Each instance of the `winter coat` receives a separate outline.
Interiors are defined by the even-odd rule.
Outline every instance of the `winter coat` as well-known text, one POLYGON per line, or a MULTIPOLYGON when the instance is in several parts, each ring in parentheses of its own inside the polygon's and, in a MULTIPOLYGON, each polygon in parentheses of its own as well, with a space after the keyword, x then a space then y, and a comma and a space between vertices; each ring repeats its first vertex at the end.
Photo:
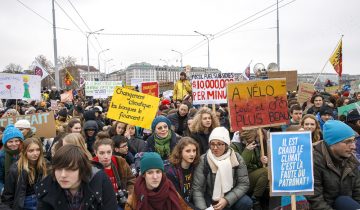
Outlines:
MULTIPOLYGON (((213 189, 215 181, 216 173, 212 173, 212 171, 210 168, 207 174, 204 173, 204 168, 210 166, 205 166, 206 161, 205 160, 205 154, 200 157, 200 163, 196 168, 194 173, 193 188, 193 200, 196 207, 200 209, 206 209, 207 205, 205 200, 205 196, 212 197, 213 189)), ((239 163, 239 165, 233 168, 232 172, 233 176, 233 183, 234 183, 233 187, 229 192, 225 193, 224 197, 228 202, 228 207, 234 205, 240 198, 246 194, 250 186, 247 169, 244 161, 241 156, 237 153, 235 153, 237 159, 239 163)))
POLYGON ((341 166, 334 161, 332 156, 329 152, 329 149, 325 143, 322 141, 314 145, 313 150, 314 174, 314 195, 306 196, 307 199, 311 205, 311 209, 316 210, 324 209, 331 210, 335 200, 340 195, 353 197, 352 198, 356 201, 360 203, 360 173, 358 169, 359 163, 357 159, 353 156, 344 160, 341 166))
POLYGON ((179 112, 177 112, 172 114, 171 114, 166 117, 171 121, 171 122, 175 129, 174 130, 175 132, 181 136, 183 136, 183 132, 184 132, 187 126, 187 119, 188 119, 187 115, 183 117, 179 115, 179 112))
POLYGON ((127 190, 129 194, 132 194, 134 190, 134 186, 136 179, 137 178, 133 175, 129 166, 124 158, 117 156, 115 156, 117 165, 118 165, 117 170, 118 173, 120 178, 121 184, 121 186, 120 187, 125 189, 125 185, 127 190))
POLYGON ((174 88, 173 95, 173 99, 174 101, 179 100, 183 101, 184 96, 193 94, 192 93, 192 89, 191 84, 189 80, 185 80, 183 81, 179 80, 175 83, 174 88))
POLYGON ((88 151, 92 154, 94 154, 93 147, 93 143, 95 142, 95 138, 99 130, 98 124, 94 120, 90 120, 85 122, 83 128, 85 139, 87 146, 88 151), (94 136, 91 137, 87 136, 86 130, 91 129, 95 129, 95 131, 94 136))
MULTIPOLYGON (((92 175, 90 181, 87 183, 82 182, 83 198, 84 210, 91 210, 95 209, 100 210, 117 210, 118 207, 113 187, 109 179, 105 173, 101 170, 94 167, 92 169, 92 175)), ((37 196, 38 201, 37 206, 37 210, 66 210, 70 209, 68 203, 66 196, 63 190, 58 183, 50 174, 34 188, 37 196)))
MULTIPOLYGON (((147 152, 156 152, 155 147, 155 141, 154 137, 155 133, 154 133, 147 139, 147 143, 148 149, 147 147, 147 152)), ((179 139, 174 131, 170 130, 169 130, 171 133, 170 147, 170 151, 171 153, 178 142, 179 139)), ((168 158, 168 156, 166 156, 161 158, 164 160, 167 160, 168 158)))
POLYGON ((137 153, 142 152, 146 152, 147 150, 147 144, 144 140, 136 138, 137 137, 131 137, 128 141, 129 152, 131 152, 134 157, 137 153))
MULTIPOLYGON (((2 149, 0 151, 0 193, 3 188, 5 183, 5 157, 6 153, 5 155, 5 151, 6 150, 2 149)), ((18 160, 19 156, 17 154, 17 156, 12 158, 12 163, 16 162, 18 160)))
POLYGON ((209 134, 202 133, 204 132, 200 132, 198 133, 191 133, 191 135, 190 137, 194 139, 199 145, 200 155, 204 154, 209 148, 209 137, 211 132, 207 133, 209 134))
MULTIPOLYGON (((11 165, 9 172, 9 174, 6 178, 6 182, 5 184, 3 193, 1 197, 1 201, 12 209, 15 210, 19 210, 23 209, 26 195, 27 186, 28 180, 28 176, 27 171, 23 170, 19 178, 18 169, 18 163, 16 163, 11 165)), ((38 174, 36 182, 39 182, 42 178, 42 174, 38 174)))

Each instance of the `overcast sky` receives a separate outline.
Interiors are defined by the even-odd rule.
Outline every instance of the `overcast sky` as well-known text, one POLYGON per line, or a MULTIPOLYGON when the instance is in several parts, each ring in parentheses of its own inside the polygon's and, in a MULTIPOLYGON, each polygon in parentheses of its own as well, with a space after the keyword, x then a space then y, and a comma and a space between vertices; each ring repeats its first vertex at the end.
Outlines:
MULTIPOLYGON (((253 15, 277 2, 273 0, 126 0, 55 0, 84 32, 89 30, 69 2, 71 2, 91 30, 105 29, 101 33, 114 34, 146 34, 195 35, 194 30, 207 34, 215 35, 210 42, 210 66, 225 72, 242 72, 252 59, 251 69, 255 63, 262 63, 266 66, 272 62, 276 62, 276 12, 261 16, 277 7, 273 7, 254 16, 253 15), (219 32, 239 22, 233 31, 220 36, 219 32)), ((282 0, 279 5, 288 4, 280 9, 280 60, 281 70, 297 70, 301 73, 320 72, 343 33, 343 73, 359 74, 360 57, 360 0, 314 0, 282 0)), ((104 60, 111 60, 106 64, 109 70, 124 68, 135 62, 146 62, 156 65, 180 65, 180 55, 171 51, 173 49, 184 53, 183 60, 184 65, 207 67, 207 44, 202 36, 152 36, 90 35, 90 65, 98 66, 97 58, 100 50, 109 48, 110 50, 101 54, 101 69, 104 69, 104 60), (202 41, 204 44, 194 50, 188 50, 202 41)), ((43 54, 53 62, 53 41, 51 0, 1 0, 0 13, 0 69, 13 62, 27 69, 37 55, 43 54), (22 2, 45 19, 41 18, 19 3, 22 2)), ((72 30, 57 29, 58 56, 74 56, 79 64, 86 64, 86 37, 56 4, 56 26, 72 30)), ((334 72, 329 62, 324 71, 330 73, 334 72)))

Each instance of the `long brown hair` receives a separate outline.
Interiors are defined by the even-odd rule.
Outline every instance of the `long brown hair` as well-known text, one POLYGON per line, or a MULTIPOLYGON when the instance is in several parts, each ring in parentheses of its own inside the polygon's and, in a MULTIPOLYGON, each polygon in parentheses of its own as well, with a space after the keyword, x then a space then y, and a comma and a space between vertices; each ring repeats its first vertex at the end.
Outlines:
POLYGON ((220 124, 218 118, 217 119, 216 115, 210 108, 206 107, 203 107, 199 109, 199 110, 196 114, 193 120, 190 130, 195 133, 203 132, 205 129, 203 125, 202 124, 202 115, 204 114, 208 114, 211 116, 211 120, 212 120, 211 126, 209 129, 209 134, 215 128, 220 126, 220 124))
POLYGON ((20 156, 17 167, 18 171, 18 174, 21 174, 24 169, 27 172, 28 176, 28 180, 31 185, 35 183, 36 182, 35 178, 37 172, 42 174, 44 178, 47 174, 47 170, 46 163, 43 152, 42 144, 38 138, 29 138, 24 141, 23 140, 22 149, 20 153, 20 156), (39 145, 40 153, 35 165, 30 164, 28 158, 27 159, 27 154, 29 147, 33 144, 39 145))
POLYGON ((311 118, 312 119, 315 121, 316 127, 314 131, 313 133, 312 131, 312 142, 314 143, 321 140, 320 138, 321 136, 321 132, 320 125, 318 121, 314 115, 310 114, 306 114, 301 120, 301 124, 300 122, 302 128, 304 128, 304 122, 307 118, 311 118))
POLYGON ((194 145, 196 148, 196 155, 194 159, 193 165, 195 165, 195 166, 199 163, 200 159, 200 154, 199 145, 195 140, 190 137, 182 137, 174 148, 169 158, 169 162, 176 166, 179 166, 177 165, 181 164, 182 158, 182 152, 185 147, 189 145, 194 145))

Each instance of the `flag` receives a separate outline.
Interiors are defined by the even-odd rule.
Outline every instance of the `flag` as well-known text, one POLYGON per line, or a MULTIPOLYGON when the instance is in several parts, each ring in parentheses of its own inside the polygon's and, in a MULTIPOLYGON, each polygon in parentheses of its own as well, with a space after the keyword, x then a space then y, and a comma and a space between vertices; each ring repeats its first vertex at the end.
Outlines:
POLYGON ((79 80, 80 87, 81 87, 85 84, 85 80, 83 76, 81 74, 79 80))
POLYGON ((341 39, 339 44, 334 52, 331 56, 329 60, 330 62, 333 66, 338 75, 341 77, 342 73, 342 39, 341 39))
POLYGON ((42 80, 49 75, 48 73, 42 65, 36 60, 35 60, 33 65, 33 69, 36 76, 37 75, 41 76, 41 80, 42 80))
POLYGON ((250 65, 252 61, 250 61, 250 62, 246 68, 243 73, 243 77, 247 80, 250 80, 250 65))
POLYGON ((66 69, 66 73, 65 78, 70 81, 74 81, 74 79, 70 73, 66 68, 65 71, 66 69))

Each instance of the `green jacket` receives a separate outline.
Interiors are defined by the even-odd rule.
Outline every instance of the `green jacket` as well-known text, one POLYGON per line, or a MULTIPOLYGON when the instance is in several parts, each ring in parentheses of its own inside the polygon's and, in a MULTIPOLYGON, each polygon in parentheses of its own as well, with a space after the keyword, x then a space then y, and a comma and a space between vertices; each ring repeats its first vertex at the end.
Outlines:
POLYGON ((332 210, 332 207, 336 198, 341 195, 346 196, 350 196, 355 200, 360 203, 360 173, 357 167, 358 167, 359 163, 355 156, 348 158, 341 163, 337 164, 334 162, 332 157, 326 144, 322 141, 313 146, 314 177, 314 195, 306 196, 306 197, 310 204, 312 210, 321 210, 325 209, 328 210, 332 210))
POLYGON ((231 148, 233 148, 235 152, 236 152, 241 155, 247 167, 248 171, 248 173, 250 173, 255 170, 263 167, 261 162, 260 159, 260 154, 261 154, 260 150, 260 146, 255 147, 254 150, 247 150, 245 144, 238 142, 232 142, 231 144, 231 148))

